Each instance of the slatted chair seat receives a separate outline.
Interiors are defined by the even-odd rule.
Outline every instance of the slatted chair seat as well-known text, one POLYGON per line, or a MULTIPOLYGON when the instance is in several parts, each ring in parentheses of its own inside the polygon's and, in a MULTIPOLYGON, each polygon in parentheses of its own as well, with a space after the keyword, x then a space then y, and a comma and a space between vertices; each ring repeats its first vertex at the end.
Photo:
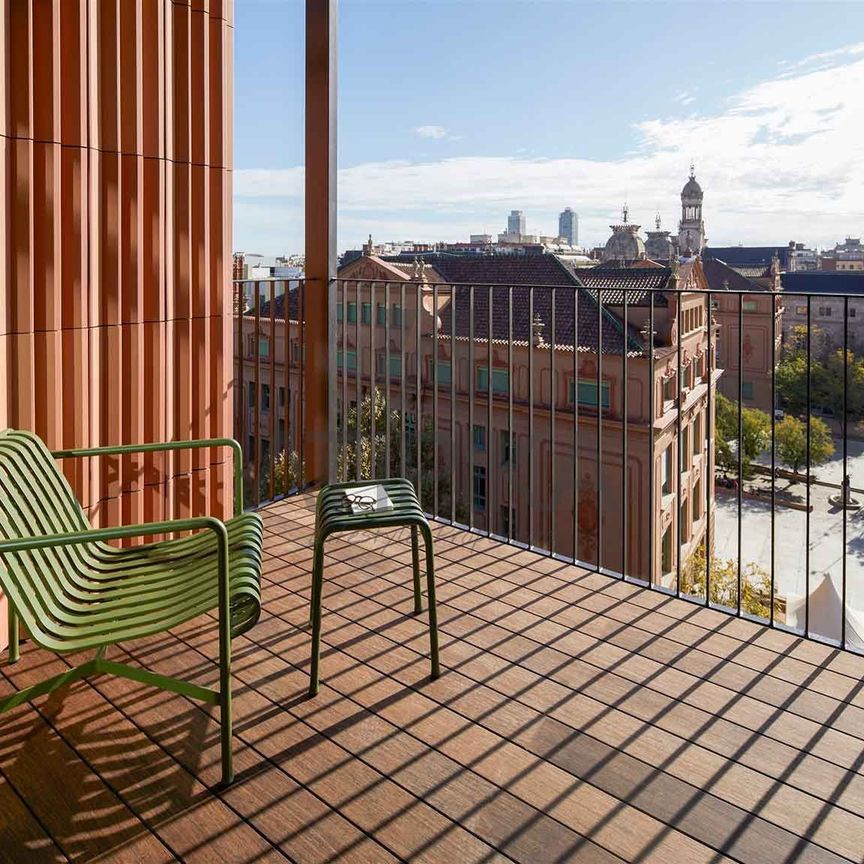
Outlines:
POLYGON ((4 430, 0 434, 0 585, 10 604, 10 663, 18 659, 18 619, 22 620, 33 643, 58 654, 96 649, 96 658, 66 673, 0 700, 0 712, 78 678, 108 671, 221 705, 224 783, 232 780, 231 752, 230 639, 249 630, 259 618, 263 528, 257 513, 242 513, 242 461, 237 443, 226 439, 50 452, 39 438, 25 431, 4 430), (92 529, 56 458, 198 448, 229 445, 235 452, 235 516, 225 522, 205 517, 106 529, 92 529), (109 646, 166 631, 210 611, 219 610, 220 652, 220 689, 216 691, 107 660, 104 653, 109 646), (193 530, 197 533, 142 545, 117 547, 106 541, 122 537, 147 536, 193 530))

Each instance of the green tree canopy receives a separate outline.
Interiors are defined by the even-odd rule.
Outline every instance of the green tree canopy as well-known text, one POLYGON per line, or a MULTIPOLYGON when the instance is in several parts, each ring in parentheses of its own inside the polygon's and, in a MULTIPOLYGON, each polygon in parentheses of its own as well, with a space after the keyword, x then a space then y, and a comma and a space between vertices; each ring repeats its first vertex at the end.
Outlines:
MULTIPOLYGON (((789 414, 775 426, 775 440, 776 452, 780 462, 786 465, 795 473, 807 465, 807 434, 806 423, 789 414)), ((827 425, 820 418, 810 417, 810 466, 814 467, 825 463, 834 451, 834 445, 827 425)))
MULTIPOLYGON (((738 405, 721 394, 716 393, 716 433, 717 439, 716 454, 719 465, 728 471, 737 468, 737 458, 730 443, 739 439, 739 418, 738 405)), ((741 440, 740 444, 743 470, 749 474, 750 465, 770 444, 771 421, 767 413, 753 408, 743 407, 741 411, 741 440)))

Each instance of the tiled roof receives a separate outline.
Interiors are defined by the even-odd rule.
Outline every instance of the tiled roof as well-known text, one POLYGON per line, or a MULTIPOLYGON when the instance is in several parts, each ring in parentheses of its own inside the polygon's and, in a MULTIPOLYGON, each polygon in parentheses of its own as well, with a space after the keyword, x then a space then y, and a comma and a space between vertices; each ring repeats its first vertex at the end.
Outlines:
POLYGON ((819 294, 847 294, 864 295, 864 272, 807 271, 781 274, 781 282, 784 292, 789 293, 801 292, 819 294))
MULTIPOLYGON (((299 303, 300 299, 298 290, 293 289, 288 292, 288 304, 289 320, 294 321, 299 321, 299 303)), ((285 302, 286 294, 284 293, 274 298, 274 318, 278 320, 284 320, 285 316, 285 302)), ((270 301, 267 300, 261 303, 260 314, 260 318, 269 320, 270 316, 270 301)), ((246 315, 254 315, 254 310, 247 310, 246 315)))
POLYGON ((742 275, 738 268, 732 267, 723 261, 712 258, 707 258, 702 260, 702 268, 710 291, 721 292, 725 290, 762 291, 769 290, 762 282, 742 275))
POLYGON ((789 249, 787 244, 779 244, 775 246, 752 247, 746 246, 718 247, 706 247, 702 252, 703 261, 710 258, 721 260, 733 267, 742 266, 759 266, 766 267, 770 266, 775 252, 779 258, 781 269, 785 269, 787 265, 789 249))
MULTIPOLYGON (((578 349, 597 352, 600 325, 597 302, 592 291, 578 289, 578 299, 574 300, 577 293, 571 281, 563 290, 555 289, 555 345, 572 348, 575 340, 574 301, 578 306, 578 349)), ((514 285, 512 289, 513 341, 528 342, 532 335, 532 312, 542 320, 544 340, 550 340, 552 333, 552 288, 514 285), (529 307, 533 291, 533 310, 529 307)), ((475 338, 486 339, 489 333, 489 296, 491 291, 492 339, 507 341, 509 337, 509 286, 474 287, 473 309, 475 338)), ((454 309, 447 305, 441 312, 442 334, 465 338, 470 335, 471 288, 465 285, 454 287, 455 319, 454 323, 454 309)), ((604 305, 602 320, 602 346, 604 354, 622 354, 624 342, 622 320, 604 305)), ((628 353, 642 352, 645 340, 632 324, 629 328, 628 353)))
POLYGON ((601 298, 604 305, 623 306, 626 291, 628 306, 648 306, 653 292, 655 297, 655 307, 668 306, 666 294, 661 291, 667 284, 671 273, 670 267, 619 267, 602 265, 596 268, 579 270, 575 275, 580 282, 587 287, 601 290, 601 298))
POLYGON ((423 257, 425 262, 432 265, 447 282, 459 284, 490 285, 574 285, 570 272, 553 255, 543 254, 530 254, 459 256, 435 254, 423 257))

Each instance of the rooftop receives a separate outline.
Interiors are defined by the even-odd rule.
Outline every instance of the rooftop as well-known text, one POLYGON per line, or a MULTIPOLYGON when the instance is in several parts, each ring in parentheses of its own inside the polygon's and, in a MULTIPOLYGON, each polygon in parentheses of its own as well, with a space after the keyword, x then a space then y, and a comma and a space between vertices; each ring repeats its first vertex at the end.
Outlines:
MULTIPOLYGON (((219 791, 217 716, 196 703, 119 678, 93 679, 8 713, 0 731, 0 802, 16 831, 4 834, 6 860, 179 860, 387 862, 406 859, 465 864, 476 861, 701 862, 860 861, 864 836, 864 659, 449 527, 435 526, 444 675, 428 681, 426 622, 410 615, 410 545, 408 533, 343 535, 327 545, 322 693, 307 700, 308 613, 314 497, 301 496, 267 507, 263 620, 235 643, 237 781, 228 791, 219 791)), ((216 630, 198 622, 131 646, 131 653, 167 673, 179 669, 205 683, 216 675, 216 630)), ((64 666, 62 658, 26 647, 19 665, 1 668, 0 693, 64 666)))

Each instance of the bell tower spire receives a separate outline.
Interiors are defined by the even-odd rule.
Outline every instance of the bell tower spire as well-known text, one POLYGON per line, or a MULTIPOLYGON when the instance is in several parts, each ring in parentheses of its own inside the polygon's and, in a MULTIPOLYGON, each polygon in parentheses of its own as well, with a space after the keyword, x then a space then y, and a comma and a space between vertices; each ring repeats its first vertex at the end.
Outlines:
POLYGON ((681 192, 681 219, 679 223, 678 238, 678 248, 683 252, 689 248, 689 255, 699 255, 706 244, 705 229, 702 213, 703 191, 695 176, 695 165, 691 160, 689 177, 681 192))

